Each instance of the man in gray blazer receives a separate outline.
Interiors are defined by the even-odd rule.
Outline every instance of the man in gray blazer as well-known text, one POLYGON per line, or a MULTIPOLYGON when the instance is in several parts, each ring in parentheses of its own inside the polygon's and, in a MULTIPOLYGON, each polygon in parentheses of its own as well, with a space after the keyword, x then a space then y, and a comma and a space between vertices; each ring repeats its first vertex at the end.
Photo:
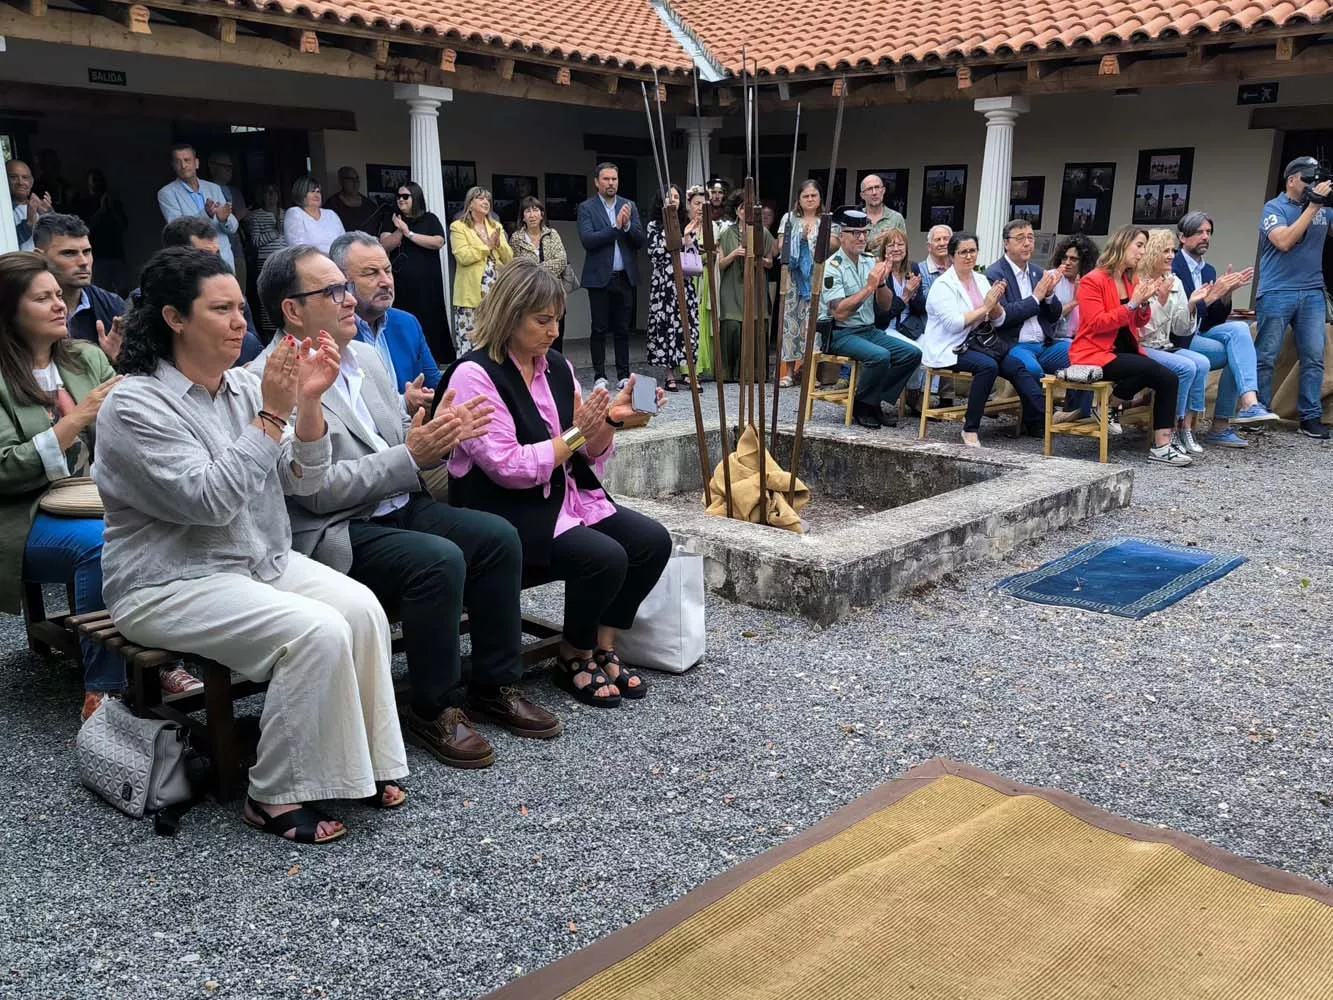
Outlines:
POLYGON ((199 160, 195 151, 189 144, 179 143, 172 147, 172 164, 175 180, 160 188, 157 194, 158 203, 165 222, 169 223, 182 216, 199 216, 210 221, 218 231, 220 254, 235 273, 236 268, 231 239, 238 232, 239 223, 225 194, 218 184, 198 177, 199 160))
MULTIPOLYGON (((520 675, 521 618, 519 604, 522 552, 516 529, 499 516, 436 502, 422 488, 419 471, 439 466, 456 443, 484 433, 490 414, 474 402, 456 406, 448 395, 430 420, 423 406, 409 419, 404 402, 373 346, 356 341, 354 287, 329 257, 307 245, 274 252, 259 274, 258 291, 264 306, 280 325, 272 345, 282 336, 314 339, 322 329, 332 333, 342 353, 341 374, 322 402, 334 459, 322 488, 311 496, 287 498, 294 548, 364 583, 402 623, 411 688, 411 702, 399 710, 405 738, 453 767, 488 767, 495 759, 492 745, 473 728, 468 713, 495 722, 519 736, 550 739, 563 731, 559 721, 515 688, 520 675), (460 667, 459 624, 465 606, 469 615, 472 653, 471 680, 465 687, 460 667)), ((267 352, 249 366, 262 378, 267 352)))

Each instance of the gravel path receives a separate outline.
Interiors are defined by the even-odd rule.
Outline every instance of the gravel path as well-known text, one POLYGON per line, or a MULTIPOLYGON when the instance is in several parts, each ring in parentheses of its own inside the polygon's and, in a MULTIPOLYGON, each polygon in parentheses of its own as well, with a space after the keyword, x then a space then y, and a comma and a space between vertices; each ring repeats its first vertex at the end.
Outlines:
MULTIPOLYGON (((612 713, 581 708, 541 681, 530 689, 567 722, 566 735, 546 745, 495 735, 500 761, 487 772, 453 772, 411 748, 411 803, 395 815, 348 807, 352 837, 325 850, 289 846, 244 828, 237 807, 199 806, 174 841, 154 838, 149 826, 126 820, 76 785, 72 749, 79 684, 73 667, 30 659, 17 619, 0 617, 0 748, 0 996, 10 997, 473 997, 569 952, 667 903, 743 858, 758 854, 921 760, 946 755, 1029 783, 1058 786, 1130 819, 1177 828, 1250 858, 1327 882, 1333 881, 1326 844, 1333 840, 1333 727, 1329 718, 1331 561, 1325 505, 1333 487, 1329 448, 1287 433, 1271 433, 1244 453, 1210 453, 1188 471, 1146 465, 1142 434, 1122 438, 1112 456, 1136 468, 1134 505, 906 598, 889 601, 829 629, 709 598, 709 660, 685 678, 656 677, 649 700, 612 713), (1090 538, 1127 532, 1250 557, 1243 567, 1161 613, 1139 623, 1020 603, 990 593, 999 578, 1059 556, 1090 538)), ((1039 447, 983 428, 983 439, 1003 449, 1039 447)), ((551 612, 561 596, 549 587, 528 602, 551 612)), ((1093 442, 1063 441, 1061 454, 1092 454, 1093 442)), ((663 419, 690 420, 686 396, 663 419)), ((821 406, 815 419, 831 427, 841 415, 821 406)))

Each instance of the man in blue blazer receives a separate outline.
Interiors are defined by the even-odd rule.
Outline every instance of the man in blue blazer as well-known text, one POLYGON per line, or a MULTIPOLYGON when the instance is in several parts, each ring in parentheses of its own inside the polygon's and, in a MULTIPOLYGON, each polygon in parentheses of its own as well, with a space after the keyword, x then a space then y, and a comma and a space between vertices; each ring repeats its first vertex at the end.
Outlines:
POLYGON ((221 187, 215 183, 198 177, 199 162, 196 152, 189 144, 179 143, 172 147, 172 165, 176 178, 157 192, 157 200, 165 222, 170 223, 183 216, 197 216, 205 219, 216 229, 220 254, 234 272, 236 267, 230 238, 238 232, 239 224, 221 187))
POLYGON ((357 340, 373 346, 385 368, 393 377, 397 390, 407 398, 409 414, 433 399, 434 391, 441 378, 441 373, 426 340, 421 324, 413 314, 392 307, 395 296, 395 281, 387 254, 377 238, 365 232, 353 231, 338 237, 331 243, 329 255, 348 279, 355 284, 357 340))
POLYGON ((1253 268, 1218 276, 1215 268, 1204 261, 1214 230, 1212 219, 1204 211, 1191 211, 1178 221, 1178 236, 1181 250, 1172 260, 1172 270, 1181 282, 1187 298, 1200 286, 1211 286, 1209 294, 1195 306, 1200 323, 1198 331, 1189 344, 1189 349, 1207 356, 1211 370, 1225 369, 1218 386, 1213 423, 1204 443, 1228 448, 1244 448, 1249 444, 1230 428, 1231 421, 1241 425, 1276 421, 1278 417, 1259 402, 1256 350, 1248 323, 1230 319, 1233 291, 1253 279, 1253 268))
POLYGON ((609 331, 613 337, 617 378, 622 389, 629 377, 629 333, 633 315, 634 291, 638 277, 637 255, 646 240, 637 208, 631 201, 618 196, 618 168, 609 162, 597 165, 595 177, 598 193, 580 204, 578 211, 578 233, 586 254, 581 284, 588 290, 591 319, 590 347, 597 386, 606 386, 605 357, 605 337, 609 331))

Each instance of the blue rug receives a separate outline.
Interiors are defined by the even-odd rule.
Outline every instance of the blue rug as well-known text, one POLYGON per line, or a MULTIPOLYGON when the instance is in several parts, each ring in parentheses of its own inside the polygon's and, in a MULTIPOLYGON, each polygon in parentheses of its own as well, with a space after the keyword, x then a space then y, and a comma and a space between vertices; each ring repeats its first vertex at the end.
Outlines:
POLYGON ((1245 563, 1245 557, 1216 555, 1193 548, 1166 544, 1132 537, 1115 537, 1090 543, 1033 571, 1006 578, 995 589, 1000 593, 1034 603, 1064 606, 1138 619, 1163 609, 1245 563))

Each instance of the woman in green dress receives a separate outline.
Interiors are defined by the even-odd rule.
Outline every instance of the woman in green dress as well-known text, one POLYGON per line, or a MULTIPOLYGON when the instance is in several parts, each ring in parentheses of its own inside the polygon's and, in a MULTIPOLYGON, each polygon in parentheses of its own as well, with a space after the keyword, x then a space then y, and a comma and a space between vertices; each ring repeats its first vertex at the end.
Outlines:
MULTIPOLYGON (((709 283, 711 279, 706 263, 703 273, 696 278, 689 279, 696 283, 699 306, 698 310, 699 320, 698 343, 696 354, 696 368, 701 379, 711 379, 713 375, 713 355, 712 322, 709 283)), ((702 248, 702 212, 707 196, 703 186, 695 185, 687 191, 688 221, 685 230, 686 236, 693 235, 696 244, 702 248)))

